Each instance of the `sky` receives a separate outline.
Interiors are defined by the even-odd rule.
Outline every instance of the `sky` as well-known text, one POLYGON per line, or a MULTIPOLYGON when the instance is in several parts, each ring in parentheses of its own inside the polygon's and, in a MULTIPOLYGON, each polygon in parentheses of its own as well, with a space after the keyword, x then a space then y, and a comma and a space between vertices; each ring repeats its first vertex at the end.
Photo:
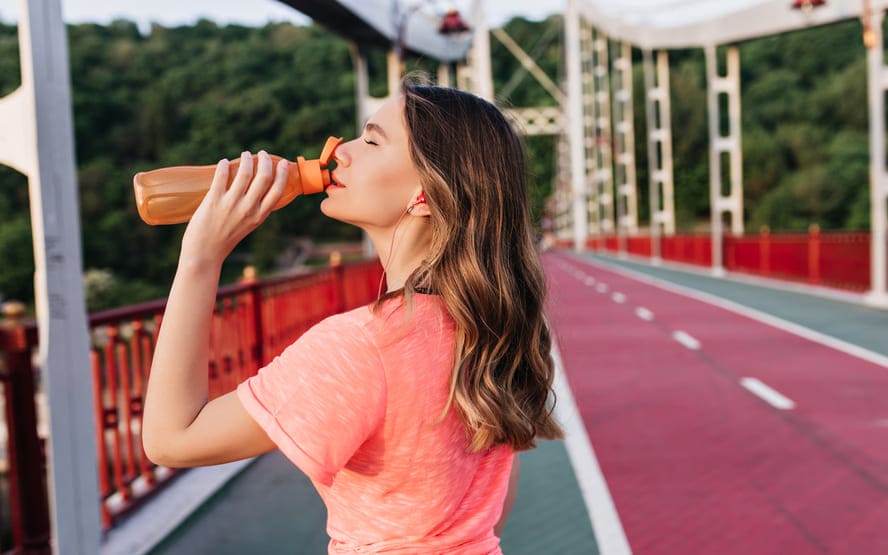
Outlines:
MULTIPOLYGON (((290 21, 296 23, 306 23, 308 19, 295 10, 276 0, 61 0, 64 20, 69 23, 90 22, 106 23, 117 18, 124 18, 136 21, 142 29, 147 30, 152 21, 168 26, 192 23, 202 17, 213 20, 220 24, 231 23, 260 26, 269 21, 290 21)), ((511 18, 518 15, 531 19, 540 19, 550 14, 563 11, 565 0, 486 0, 484 6, 489 26, 498 26, 511 18)), ((21 0, 0 0, 0 20, 6 23, 17 21, 21 0)), ((436 3, 441 6, 452 3, 466 16, 472 2, 468 0, 436 3)), ((402 6, 411 6, 416 2, 409 0, 400 0, 402 6)))

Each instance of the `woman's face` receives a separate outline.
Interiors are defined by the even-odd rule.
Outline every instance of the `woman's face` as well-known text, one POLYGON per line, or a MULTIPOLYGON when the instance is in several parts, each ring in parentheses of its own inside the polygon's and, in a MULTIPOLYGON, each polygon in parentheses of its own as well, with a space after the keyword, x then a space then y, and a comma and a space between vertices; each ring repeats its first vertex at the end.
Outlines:
POLYGON ((341 144, 335 151, 336 168, 333 173, 335 184, 326 189, 327 198, 322 201, 321 210, 325 215, 360 227, 368 231, 386 229, 395 225, 421 190, 419 171, 414 167, 409 151, 407 130, 404 118, 404 100, 402 95, 387 101, 365 124, 362 134, 354 140, 341 144))

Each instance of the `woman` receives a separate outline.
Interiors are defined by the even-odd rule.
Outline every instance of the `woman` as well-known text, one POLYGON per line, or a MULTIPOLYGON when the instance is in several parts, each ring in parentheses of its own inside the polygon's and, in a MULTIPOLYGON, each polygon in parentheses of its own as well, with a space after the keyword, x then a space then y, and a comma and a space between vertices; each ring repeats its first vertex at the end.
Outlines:
POLYGON ((364 229, 376 247, 386 273, 387 292, 373 305, 332 317, 316 325, 255 376, 241 383, 236 391, 207 402, 208 331, 222 261, 243 237, 264 220, 282 193, 287 166, 272 168, 268 155, 260 152, 255 177, 249 153, 244 153, 239 172, 227 192, 228 163, 220 160, 211 190, 185 230, 179 264, 155 351, 145 406, 143 440, 147 455, 158 464, 174 467, 220 464, 279 449, 309 477, 328 508, 329 553, 500 553, 498 536, 514 499, 518 473, 516 451, 534 448, 534 439, 562 437, 548 402, 553 376, 549 331, 543 317, 544 284, 529 225, 523 144, 498 109, 473 95, 450 89, 404 83, 402 94, 386 103, 366 124, 360 137, 337 148, 334 181, 320 207, 324 214, 364 229))

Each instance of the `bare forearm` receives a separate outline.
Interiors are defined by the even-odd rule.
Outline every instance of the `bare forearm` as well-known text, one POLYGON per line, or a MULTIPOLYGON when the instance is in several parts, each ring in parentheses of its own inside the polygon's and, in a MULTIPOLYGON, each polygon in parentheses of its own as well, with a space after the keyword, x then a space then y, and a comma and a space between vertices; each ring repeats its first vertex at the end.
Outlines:
POLYGON ((208 370, 209 332, 218 283, 220 268, 218 264, 197 262, 183 259, 179 265, 169 297, 154 354, 147 390, 143 420, 143 441, 150 454, 174 441, 176 435, 188 427, 206 403, 208 395, 208 370))

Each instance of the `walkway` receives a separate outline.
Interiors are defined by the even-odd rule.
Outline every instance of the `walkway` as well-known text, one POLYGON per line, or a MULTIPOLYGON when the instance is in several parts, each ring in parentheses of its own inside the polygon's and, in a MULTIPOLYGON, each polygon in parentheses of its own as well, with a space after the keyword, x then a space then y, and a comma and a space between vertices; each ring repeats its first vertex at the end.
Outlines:
POLYGON ((689 554, 808 553, 887 553, 888 547, 888 401, 888 358, 821 337, 827 331, 885 354, 888 313, 792 293, 598 257, 557 253, 545 257, 552 296, 552 315, 571 387, 633 552, 689 554), (766 315, 698 293, 713 292, 772 314, 766 315), (696 287, 696 292, 651 280, 652 275, 696 287), (795 319, 796 324, 782 324, 776 316, 795 319))

